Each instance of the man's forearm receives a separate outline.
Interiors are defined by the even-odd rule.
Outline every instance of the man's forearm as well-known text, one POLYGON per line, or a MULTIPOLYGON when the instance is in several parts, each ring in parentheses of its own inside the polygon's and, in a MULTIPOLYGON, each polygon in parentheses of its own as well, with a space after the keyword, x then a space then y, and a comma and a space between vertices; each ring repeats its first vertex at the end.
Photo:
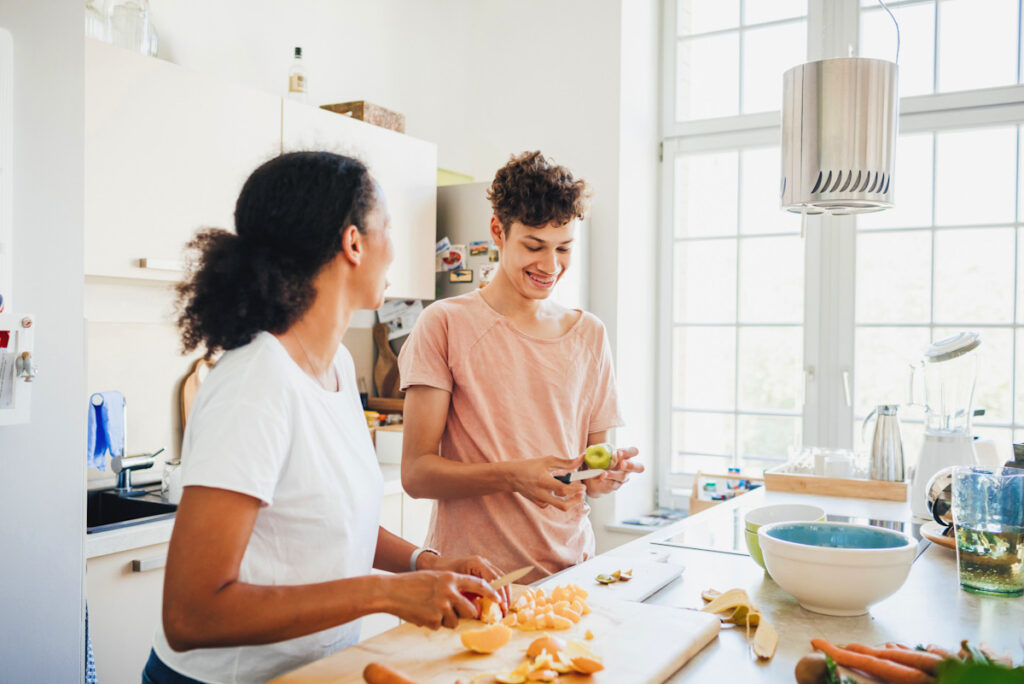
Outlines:
POLYGON ((516 490, 513 475, 512 463, 474 463, 470 464, 451 461, 436 454, 423 454, 407 464, 402 464, 402 485, 405 492, 414 498, 447 499, 463 498, 516 490))

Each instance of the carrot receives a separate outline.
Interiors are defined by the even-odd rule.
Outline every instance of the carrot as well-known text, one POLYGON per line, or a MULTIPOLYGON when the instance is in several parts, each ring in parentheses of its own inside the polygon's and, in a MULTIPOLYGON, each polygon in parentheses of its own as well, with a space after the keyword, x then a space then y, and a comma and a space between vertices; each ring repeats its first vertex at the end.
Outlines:
POLYGON ((911 650, 910 647, 900 643, 894 642, 886 642, 886 648, 897 648, 905 650, 911 650))
POLYGON ((377 663, 369 663, 363 671, 363 678, 367 684, 418 684, 403 674, 387 666, 377 663))
POLYGON ((888 660, 915 668, 933 675, 935 674, 937 665, 944 660, 941 656, 926 652, 894 648, 879 649, 860 644, 850 644, 846 646, 847 650, 888 660))
POLYGON ((869 675, 875 676, 893 684, 929 684, 934 682, 934 678, 920 670, 883 659, 850 651, 839 647, 823 639, 811 639, 811 645, 816 649, 822 651, 832 658, 838 665, 859 670, 869 675))
POLYGON ((946 659, 959 659, 958 655, 935 644, 929 644, 926 651, 940 656, 946 659))

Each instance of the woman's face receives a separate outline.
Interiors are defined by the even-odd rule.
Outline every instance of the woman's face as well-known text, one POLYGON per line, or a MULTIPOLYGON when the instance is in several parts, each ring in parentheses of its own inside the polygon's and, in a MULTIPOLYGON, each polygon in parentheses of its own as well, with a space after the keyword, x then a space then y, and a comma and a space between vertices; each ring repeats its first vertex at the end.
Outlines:
POLYGON ((512 222, 507 233, 496 220, 497 228, 492 236, 501 249, 499 269, 521 295, 530 299, 546 299, 570 265, 576 222, 572 221, 560 225, 552 223, 539 227, 526 226, 518 222, 512 222))
POLYGON ((365 298, 362 308, 376 310, 383 304, 386 289, 388 285, 386 273, 395 256, 395 251, 391 236, 390 219, 386 203, 378 188, 376 205, 365 217, 365 229, 361 237, 365 246, 365 254, 361 265, 362 277, 360 281, 365 298))

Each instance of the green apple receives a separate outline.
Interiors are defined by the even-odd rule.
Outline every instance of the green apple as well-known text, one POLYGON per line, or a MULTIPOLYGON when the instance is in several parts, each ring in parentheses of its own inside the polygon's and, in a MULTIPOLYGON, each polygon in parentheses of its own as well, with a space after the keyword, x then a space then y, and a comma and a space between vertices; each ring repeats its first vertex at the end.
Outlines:
POLYGON ((606 443, 588 446, 585 452, 584 461, 589 468, 594 469, 607 469, 613 467, 616 459, 615 454, 616 449, 613 445, 606 443))

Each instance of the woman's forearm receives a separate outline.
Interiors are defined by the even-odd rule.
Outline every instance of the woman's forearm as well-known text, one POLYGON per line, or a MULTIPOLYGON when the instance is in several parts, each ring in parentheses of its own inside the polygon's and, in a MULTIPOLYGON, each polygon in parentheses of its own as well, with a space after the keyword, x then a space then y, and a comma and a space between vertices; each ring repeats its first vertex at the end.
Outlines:
POLYGON ((447 499, 464 498, 517 490, 512 462, 490 463, 464 463, 452 461, 432 452, 409 459, 402 459, 402 486, 404 491, 414 498, 447 499))
POLYGON ((377 543, 373 568, 396 573, 410 571, 410 559, 417 546, 379 526, 377 543))
POLYGON ((230 581, 210 596, 184 601, 167 600, 166 592, 163 610, 164 630, 171 648, 180 651, 201 648, 267 644, 302 636, 333 627, 376 612, 392 612, 391 599, 386 587, 389 577, 371 575, 315 584, 292 586, 265 586, 230 581))

